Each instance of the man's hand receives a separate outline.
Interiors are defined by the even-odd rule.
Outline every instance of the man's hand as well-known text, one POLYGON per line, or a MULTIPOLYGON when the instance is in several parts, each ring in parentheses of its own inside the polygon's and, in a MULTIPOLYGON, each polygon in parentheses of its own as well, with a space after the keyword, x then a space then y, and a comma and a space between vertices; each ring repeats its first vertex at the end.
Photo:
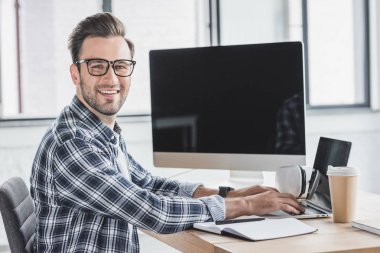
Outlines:
POLYGON ((254 185, 256 186, 252 186, 234 190, 227 193, 227 198, 232 197, 243 197, 247 196, 254 195, 268 191, 271 191, 278 192, 278 190, 276 188, 258 185, 254 185))
MULTIPOLYGON (((225 200, 226 208, 226 219, 235 218, 244 215, 264 215, 278 210, 282 210, 291 213, 298 214, 305 211, 299 204, 293 195, 285 193, 279 193, 276 188, 257 185, 258 186, 253 186, 239 189, 228 192, 227 197, 225 200)), ((196 198, 218 194, 218 190, 209 188, 200 185, 194 193, 193 197, 196 198)))
MULTIPOLYGON (((226 197, 228 198, 235 197, 243 197, 257 194, 268 191, 272 191, 279 192, 276 188, 258 185, 254 186, 252 186, 234 190, 228 192, 226 197)), ((218 190, 216 189, 208 188, 202 185, 200 185, 193 194, 193 198, 198 198, 206 196, 216 195, 218 194, 218 190)))
POLYGON ((229 198, 225 200, 226 206, 226 219, 229 219, 244 215, 262 215, 270 213, 274 211, 281 210, 292 213, 297 214, 304 211, 304 210, 298 203, 296 199, 293 195, 285 193, 281 193, 271 190, 253 195, 244 197, 234 198, 229 198))

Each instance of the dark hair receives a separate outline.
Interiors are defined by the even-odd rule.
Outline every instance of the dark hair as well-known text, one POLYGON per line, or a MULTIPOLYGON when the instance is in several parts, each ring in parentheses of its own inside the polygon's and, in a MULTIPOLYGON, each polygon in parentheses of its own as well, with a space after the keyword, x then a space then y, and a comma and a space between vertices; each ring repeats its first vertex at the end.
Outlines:
POLYGON ((103 37, 120 36, 124 38, 131 52, 132 59, 134 55, 134 47, 133 42, 125 37, 125 28, 123 23, 118 19, 110 13, 100 13, 90 16, 83 20, 76 26, 72 32, 69 37, 68 43, 68 47, 71 53, 73 64, 79 60, 79 56, 83 42, 87 37, 103 37))

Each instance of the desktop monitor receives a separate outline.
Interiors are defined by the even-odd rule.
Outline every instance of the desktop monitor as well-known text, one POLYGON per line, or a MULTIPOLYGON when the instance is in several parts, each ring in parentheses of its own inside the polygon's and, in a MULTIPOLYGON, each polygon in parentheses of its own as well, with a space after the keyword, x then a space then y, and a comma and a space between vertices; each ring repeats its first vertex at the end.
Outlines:
POLYGON ((151 107, 154 165, 161 167, 173 167, 265 171, 272 171, 284 165, 305 164, 305 119, 304 90, 303 47, 301 42, 285 42, 277 43, 176 49, 152 50, 150 56, 151 107))

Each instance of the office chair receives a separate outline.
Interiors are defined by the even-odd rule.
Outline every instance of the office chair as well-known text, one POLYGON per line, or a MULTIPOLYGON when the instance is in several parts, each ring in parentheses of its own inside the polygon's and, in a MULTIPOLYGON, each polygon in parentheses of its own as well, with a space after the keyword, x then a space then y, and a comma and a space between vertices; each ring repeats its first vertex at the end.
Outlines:
POLYGON ((11 252, 14 253, 32 253, 34 250, 34 238, 36 222, 36 217, 34 211, 34 204, 26 185, 22 179, 18 177, 13 177, 4 182, 0 189, 0 209, 11 252))

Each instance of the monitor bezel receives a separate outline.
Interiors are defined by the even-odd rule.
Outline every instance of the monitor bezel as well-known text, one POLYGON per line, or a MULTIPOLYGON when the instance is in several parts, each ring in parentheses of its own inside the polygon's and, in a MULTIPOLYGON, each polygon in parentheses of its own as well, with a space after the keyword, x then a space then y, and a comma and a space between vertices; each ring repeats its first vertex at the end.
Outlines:
POLYGON ((242 154, 220 153, 198 153, 164 152, 153 152, 153 156, 154 166, 158 167, 179 168, 192 168, 238 170, 261 171, 274 171, 283 166, 294 165, 294 164, 301 165, 305 165, 306 159, 306 155, 289 155, 267 154, 242 154))

